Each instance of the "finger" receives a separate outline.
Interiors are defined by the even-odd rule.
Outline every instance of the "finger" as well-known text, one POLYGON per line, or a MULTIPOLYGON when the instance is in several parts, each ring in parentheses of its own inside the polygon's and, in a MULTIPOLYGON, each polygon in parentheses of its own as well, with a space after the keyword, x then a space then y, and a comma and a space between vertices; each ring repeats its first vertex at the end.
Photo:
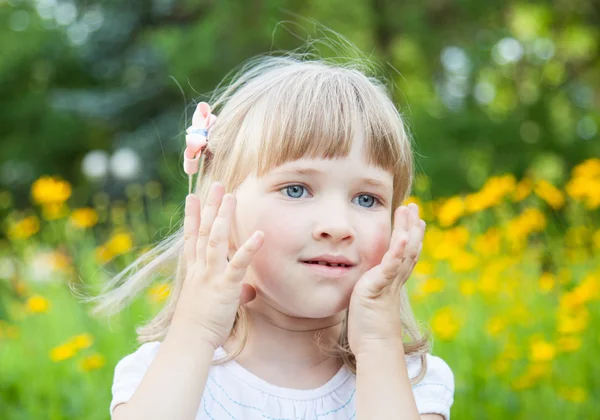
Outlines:
POLYGON ((250 284, 244 283, 242 285, 242 291, 240 297, 240 305, 244 305, 255 299, 256 295, 256 289, 252 286, 250 284))
POLYGON ((364 284, 369 292, 374 296, 379 295, 386 286, 392 283, 397 276, 401 265, 401 261, 398 257, 402 252, 400 248, 406 243, 406 235, 400 230, 394 230, 390 243, 390 247, 382 259, 381 263, 365 274, 364 284), (405 239, 399 238, 401 235, 405 239))
POLYGON ((397 277, 400 267, 402 264, 402 256, 408 243, 408 235, 403 230, 397 229, 393 231, 390 247, 382 259, 381 268, 381 272, 386 282, 394 281, 392 280, 397 277))
POLYGON ((226 270, 225 277, 228 281, 235 282, 241 282, 246 274, 247 270, 256 254, 261 247, 264 241, 264 234, 260 231, 256 231, 236 252, 229 263, 226 270))
POLYGON ((235 206, 235 197, 231 194, 226 194, 223 198, 209 236, 206 251, 206 262, 209 269, 215 272, 221 272, 226 268, 230 228, 235 206))
POLYGON ((196 258, 204 263, 206 262, 206 250, 209 236, 215 219, 222 201, 224 193, 224 187, 218 183, 216 183, 211 186, 207 199, 206 207, 202 211, 202 212, 198 234, 198 240, 196 248, 196 258))
POLYGON ((408 218, 407 220, 408 212, 408 207, 406 206, 400 206, 400 207, 396 209, 394 220, 394 229, 398 229, 407 230, 408 228, 408 218))
POLYGON ((408 234, 408 241, 400 257, 402 264, 400 270, 404 275, 402 281, 403 282, 410 276, 421 254, 425 226, 425 222, 419 219, 417 213, 413 210, 410 216, 410 228, 408 234))
POLYGON ((198 231, 200 223, 200 203, 198 198, 195 194, 191 194, 186 197, 185 207, 184 224, 183 230, 184 234, 184 260, 188 266, 194 263, 196 258, 196 244, 198 236, 198 231))
POLYGON ((408 242, 404 251, 403 257, 405 261, 407 260, 410 262, 415 261, 418 256, 419 245, 422 243, 424 231, 423 227, 420 220, 418 216, 418 207, 414 206, 409 211, 408 221, 409 225, 408 230, 408 242))

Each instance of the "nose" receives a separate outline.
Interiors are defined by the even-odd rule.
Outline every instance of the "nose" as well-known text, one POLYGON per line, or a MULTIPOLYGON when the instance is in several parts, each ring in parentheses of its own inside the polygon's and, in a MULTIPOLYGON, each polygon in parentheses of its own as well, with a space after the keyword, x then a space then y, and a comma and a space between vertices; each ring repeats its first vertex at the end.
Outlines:
POLYGON ((345 242, 352 243, 355 237, 355 231, 352 225, 348 212, 348 208, 340 203, 334 204, 332 199, 326 205, 321 207, 315 217, 317 221, 314 226, 313 233, 313 237, 316 241, 323 240, 329 240, 335 242, 345 242))

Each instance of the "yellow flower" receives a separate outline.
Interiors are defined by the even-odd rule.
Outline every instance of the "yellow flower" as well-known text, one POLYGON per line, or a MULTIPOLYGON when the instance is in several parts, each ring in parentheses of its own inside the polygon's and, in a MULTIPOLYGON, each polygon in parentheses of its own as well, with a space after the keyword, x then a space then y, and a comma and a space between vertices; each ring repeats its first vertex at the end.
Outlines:
POLYGON ((526 371, 519 377, 513 381, 511 385, 514 390, 522 390, 530 388, 536 384, 540 379, 540 378, 547 377, 552 371, 550 363, 544 362, 540 363, 533 363, 527 366, 526 371))
POLYGON ((586 301, 596 300, 600 298, 600 277, 593 274, 589 274, 584 277, 581 283, 574 291, 579 294, 585 297, 586 301))
POLYGON ((151 287, 148 294, 151 301, 158 303, 162 302, 167 299, 171 291, 171 286, 167 283, 163 283, 161 284, 155 285, 151 287))
POLYGON ((71 195, 71 187, 69 183, 53 177, 45 176, 35 181, 32 186, 31 191, 33 201, 37 204, 61 203, 67 200, 71 195))
POLYGON ((42 215, 43 219, 51 221, 52 220, 57 220, 62 218, 67 215, 69 210, 67 206, 63 203, 57 203, 48 203, 42 205, 42 215))
POLYGON ((426 295, 439 292, 444 289, 444 281, 439 278, 427 278, 422 284, 420 288, 422 293, 426 295))
POLYGON ((600 159, 594 158, 585 161, 575 167, 572 173, 572 178, 567 184, 565 189, 568 195, 575 200, 583 201, 586 207, 591 210, 598 208, 600 204, 600 159))
POLYGON ((69 343, 75 350, 79 350, 88 348, 93 344, 94 340, 94 339, 92 335, 88 333, 85 333, 72 337, 69 343))
POLYGON ((442 340, 447 341, 454 339, 459 331, 460 327, 460 320, 452 307, 445 307, 438 310, 433 317, 430 324, 435 336, 442 340))
POLYGON ((119 232, 112 235, 105 244, 97 247, 95 251, 96 259, 101 263, 105 263, 113 259, 115 256, 123 254, 131 250, 133 243, 133 238, 128 232, 119 232))
POLYGON ((26 303, 26 306, 29 312, 36 313, 43 313, 48 311, 50 307, 50 303, 47 299, 42 296, 38 295, 34 295, 29 298, 26 303))
POLYGON ((530 352, 529 359, 534 362, 548 362, 554 359, 556 354, 556 350, 554 346, 550 343, 542 339, 535 339, 530 345, 530 352))
POLYGON ((478 260, 475 255, 467 252, 461 252, 450 260, 450 264, 453 271, 458 273, 462 273, 470 271, 476 268, 478 264, 478 260))
POLYGON ((533 208, 527 208, 519 215, 507 223, 507 235, 510 240, 517 244, 521 243, 530 234, 534 232, 540 232, 545 229, 547 222, 546 218, 540 210, 533 208))
POLYGON ((561 191, 555 187, 555 186, 544 180, 540 180, 535 187, 534 191, 536 195, 537 195, 549 204, 554 210, 560 209, 564 205, 565 201, 564 197, 561 191))
POLYGON ((558 394, 564 399, 571 402, 576 403, 582 403, 588 400, 588 392, 583 388, 579 387, 571 388, 564 387, 559 390, 558 394))
POLYGON ((501 233, 499 229, 494 227, 489 229, 484 233, 476 238, 475 239, 473 247, 474 251, 480 255, 487 257, 495 256, 499 254, 501 250, 501 243, 502 238, 501 233))
POLYGON ((81 371, 87 372, 98 369, 102 368, 106 363, 104 356, 98 353, 95 353, 83 359, 79 363, 79 367, 81 371))
POLYGON ((74 357, 76 353, 76 349, 70 343, 66 343, 58 346, 52 349, 50 353, 50 359, 54 362, 58 362, 66 360, 74 357))
POLYGON ((433 266, 430 262, 422 260, 419 260, 416 265, 414 269, 415 273, 427 275, 432 274, 434 270, 433 266))
POLYGON ((495 295, 499 292, 500 284, 500 277, 504 269, 497 264, 489 264, 484 268, 478 283, 478 289, 482 292, 487 295, 495 295))
POLYGON ((131 249, 133 245, 133 241, 132 237, 129 233, 121 232, 113 235, 109 240, 106 245, 110 254, 114 255, 118 255, 123 254, 127 252, 131 249))
POLYGON ((514 191, 516 182, 514 176, 510 174, 499 176, 488 178, 485 184, 479 192, 468 195, 465 199, 465 205, 467 213, 474 213, 496 206, 501 203, 508 194, 514 191))
POLYGON ((580 337, 576 336, 563 336, 558 339, 557 346, 559 351, 564 352, 574 352, 580 349, 582 345, 582 341, 580 337))
POLYGON ((512 197, 514 202, 519 202, 527 198, 531 193, 533 184, 531 180, 527 178, 523 178, 516 186, 515 190, 512 197))
POLYGON ((590 158, 579 164, 573 168, 572 173, 573 177, 582 178, 596 178, 600 177, 600 158, 590 158))
POLYGON ((438 211, 438 219, 441 226, 446 227, 453 225, 458 219, 464 215, 465 209, 464 203, 461 197, 456 196, 448 199, 442 204, 438 211))
POLYGON ((587 274, 579 285, 569 292, 566 293, 561 296, 559 304, 562 312, 571 311, 575 309, 580 309, 582 305, 594 300, 598 300, 600 297, 600 278, 594 274, 587 274))
POLYGON ((22 240, 27 239, 39 231, 40 226, 39 219, 35 216, 29 216, 17 222, 9 224, 8 228, 7 233, 8 238, 12 240, 22 240))
POLYGON ((506 326, 506 320, 502 317, 497 316, 489 319, 486 323, 486 330, 488 334, 492 337, 498 336, 501 332, 505 330, 506 326))
POLYGON ((100 262, 102 264, 106 263, 112 259, 114 257, 110 253, 106 246, 102 245, 99 245, 95 250, 95 256, 96 260, 100 262))
POLYGON ((544 292, 548 292, 552 290, 553 289, 556 282, 554 275, 546 272, 541 275, 539 279, 539 288, 544 292))
POLYGON ((89 228, 97 224, 98 220, 98 214, 94 209, 90 208, 80 208, 73 211, 70 218, 71 223, 75 226, 79 228, 84 229, 89 228))
POLYGON ((589 321, 589 315, 588 311, 584 308, 580 308, 576 313, 569 314, 559 312, 557 322, 558 320, 557 331, 562 334, 575 334, 583 332, 587 328, 589 321))
POLYGON ((527 366, 526 376, 527 375, 536 380, 545 376, 547 376, 551 373, 552 369, 551 364, 543 362, 541 363, 533 363, 527 366))

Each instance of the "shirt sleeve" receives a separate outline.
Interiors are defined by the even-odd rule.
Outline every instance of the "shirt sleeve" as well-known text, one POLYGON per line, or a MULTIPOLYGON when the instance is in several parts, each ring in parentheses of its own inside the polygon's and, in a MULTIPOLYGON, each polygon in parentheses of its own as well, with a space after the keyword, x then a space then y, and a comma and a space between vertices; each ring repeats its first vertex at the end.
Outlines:
MULTIPOLYGON (((427 354, 427 370, 425 376, 416 384, 412 388, 419 414, 440 414, 446 420, 450 420, 450 409, 454 400, 454 376, 450 368, 445 361, 438 357, 427 354)), ((420 358, 410 358, 407 368, 411 378, 415 377, 419 374, 421 367, 420 358)))
POLYGON ((115 368, 112 389, 112 400, 109 407, 111 418, 114 408, 119 404, 129 401, 138 387, 157 352, 161 342, 151 342, 142 344, 135 352, 128 355, 121 359, 117 364, 115 368))

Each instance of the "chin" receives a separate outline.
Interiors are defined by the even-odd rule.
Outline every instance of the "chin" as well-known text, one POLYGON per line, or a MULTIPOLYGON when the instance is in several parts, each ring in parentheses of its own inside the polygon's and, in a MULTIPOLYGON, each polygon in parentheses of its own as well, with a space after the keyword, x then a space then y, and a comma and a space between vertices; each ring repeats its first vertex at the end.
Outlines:
POLYGON ((294 304, 288 306, 289 308, 293 307, 297 308, 298 313, 296 316, 307 318, 316 319, 328 318, 334 316, 347 309, 349 305, 350 295, 346 296, 333 296, 329 294, 325 296, 310 296, 305 302, 294 302, 294 304))

